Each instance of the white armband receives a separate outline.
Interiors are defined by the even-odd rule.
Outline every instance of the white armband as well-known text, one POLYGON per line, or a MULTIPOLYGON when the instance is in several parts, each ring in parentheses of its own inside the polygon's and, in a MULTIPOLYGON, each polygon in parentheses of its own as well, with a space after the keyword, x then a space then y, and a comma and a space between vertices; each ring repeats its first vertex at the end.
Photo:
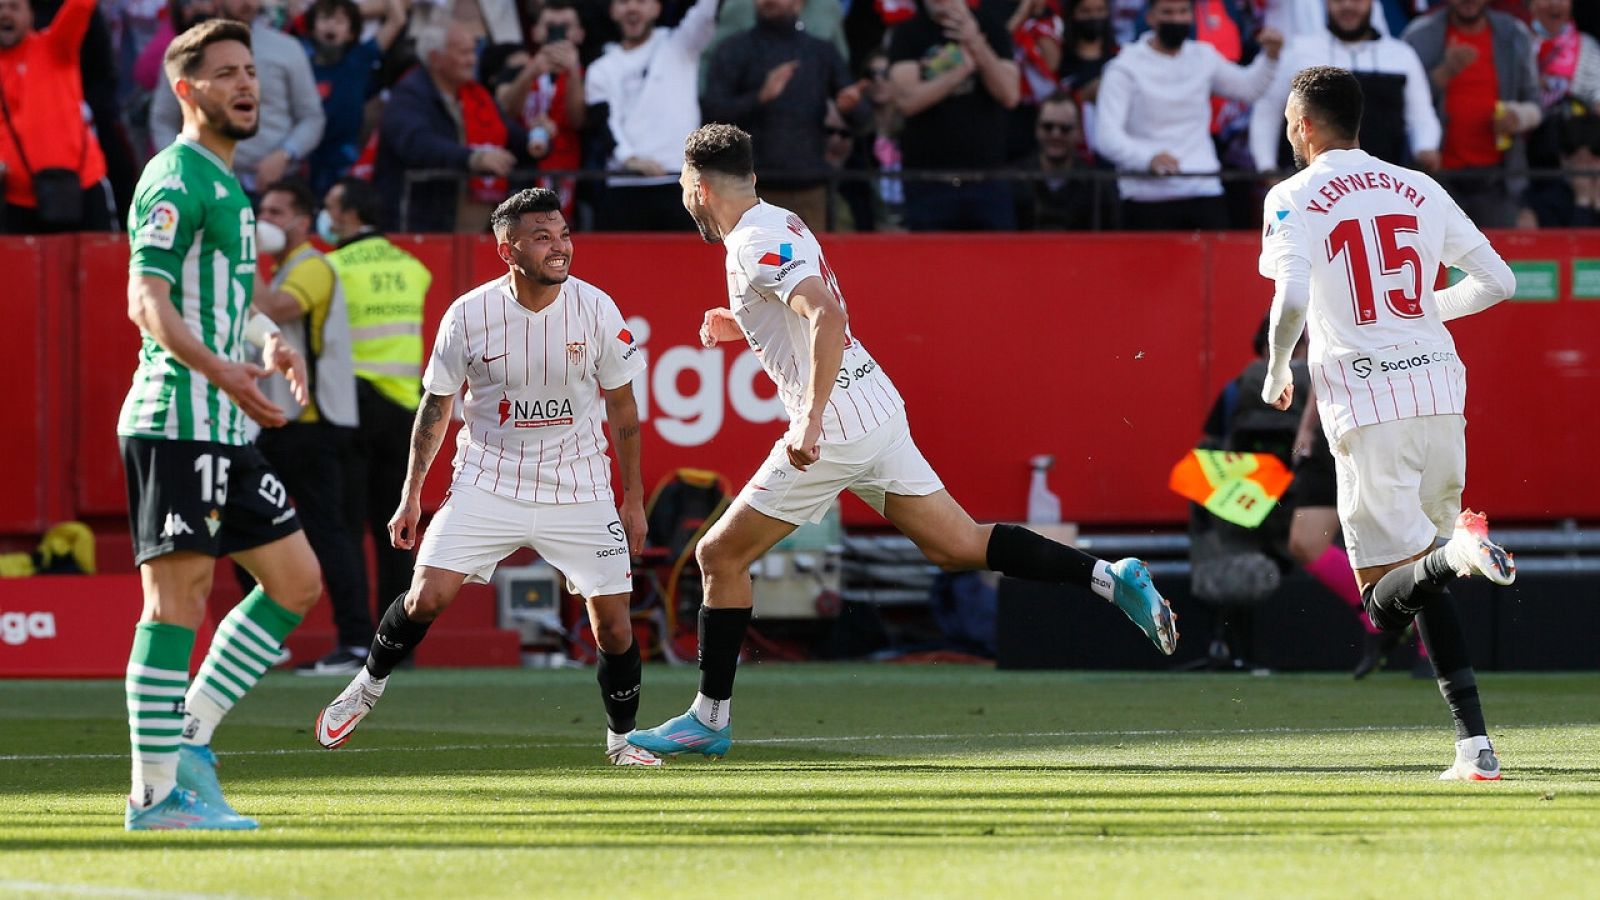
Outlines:
POLYGON ((263 348, 267 338, 280 332, 279 326, 266 315, 258 312, 247 321, 243 334, 244 340, 259 348, 263 348))

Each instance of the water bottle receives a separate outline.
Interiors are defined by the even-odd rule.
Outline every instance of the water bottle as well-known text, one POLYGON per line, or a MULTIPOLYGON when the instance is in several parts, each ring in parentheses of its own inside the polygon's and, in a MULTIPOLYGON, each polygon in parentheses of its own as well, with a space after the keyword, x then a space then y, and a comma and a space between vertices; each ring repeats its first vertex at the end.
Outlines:
POLYGON ((1059 498, 1049 489, 1047 473, 1054 463, 1054 457, 1050 455, 1038 455, 1031 459, 1032 474, 1027 503, 1027 523, 1032 524, 1056 524, 1061 522, 1061 506, 1059 498))

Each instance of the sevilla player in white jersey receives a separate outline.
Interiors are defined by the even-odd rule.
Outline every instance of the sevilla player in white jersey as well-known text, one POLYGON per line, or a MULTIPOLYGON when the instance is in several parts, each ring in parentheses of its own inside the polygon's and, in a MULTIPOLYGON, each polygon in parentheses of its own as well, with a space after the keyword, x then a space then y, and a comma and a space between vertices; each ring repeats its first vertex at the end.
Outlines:
POLYGON ((947 570, 992 569, 1012 576, 1089 588, 1119 607, 1163 653, 1172 654, 1178 639, 1174 615, 1152 584, 1146 565, 1135 558, 1108 563, 1014 525, 979 525, 952 499, 911 438, 904 402, 892 381, 849 326, 843 293, 815 238, 796 215, 757 199, 750 135, 730 125, 706 125, 689 135, 681 179, 685 205, 707 242, 725 244, 730 305, 705 312, 700 333, 705 347, 726 341, 747 341, 776 385, 791 423, 755 476, 697 546, 706 597, 700 613, 700 690, 690 711, 652 730, 634 732, 629 742, 652 753, 722 755, 731 747, 730 703, 737 661, 753 603, 749 566, 802 523, 820 521, 841 491, 850 489, 914 541, 931 561, 947 570))
POLYGON ((1497 584, 1510 584, 1516 574, 1511 556, 1489 540, 1484 516, 1460 509, 1465 477, 1465 369, 1444 322, 1488 309, 1514 292, 1515 277, 1487 240, 1438 184, 1424 174, 1385 163, 1358 149, 1363 96, 1355 77, 1343 69, 1315 66, 1296 75, 1286 109, 1288 136, 1302 170, 1273 188, 1266 200, 1261 273, 1277 282, 1271 314, 1271 363, 1262 399, 1286 410, 1292 398, 1288 359, 1304 328, 1309 327, 1309 356, 1319 413, 1336 461, 1340 521, 1369 618, 1378 629, 1403 630, 1415 618, 1457 729, 1457 755, 1445 779, 1496 780, 1500 764, 1488 739, 1465 637, 1446 585, 1457 577, 1480 573, 1497 584), (1441 263, 1464 270, 1465 281, 1436 292, 1432 285, 1441 263))
POLYGON ((646 528, 640 467, 639 419, 631 382, 644 368, 643 358, 609 295, 569 274, 574 249, 556 192, 532 188, 512 196, 497 208, 490 220, 508 273, 459 297, 444 315, 423 380, 425 395, 413 430, 409 477, 389 531, 396 548, 409 549, 416 541, 423 481, 446 431, 456 393, 465 385, 464 426, 458 435, 451 491, 420 543, 413 586, 384 615, 363 670, 317 719, 317 740, 330 749, 341 746, 377 701, 393 668, 413 650, 466 581, 487 582, 499 561, 522 546, 530 547, 565 575, 570 589, 584 597, 600 651, 599 678, 608 726, 607 756, 615 765, 656 766, 661 760, 626 743, 633 728, 640 698, 641 661, 630 623, 631 554, 639 552, 646 528), (612 491, 602 413, 615 442, 624 487, 620 515, 612 491))

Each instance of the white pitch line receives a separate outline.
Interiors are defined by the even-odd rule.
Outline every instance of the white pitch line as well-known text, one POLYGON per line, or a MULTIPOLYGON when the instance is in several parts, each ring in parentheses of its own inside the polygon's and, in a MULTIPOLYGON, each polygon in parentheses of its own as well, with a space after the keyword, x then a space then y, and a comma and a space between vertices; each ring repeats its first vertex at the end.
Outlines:
POLYGON ((22 892, 43 894, 50 897, 70 896, 124 898, 135 900, 220 900, 224 898, 238 898, 242 895, 223 894, 177 893, 165 890, 146 890, 138 888, 0 879, 0 892, 22 892))
MULTIPOLYGON (((759 745, 815 745, 905 741, 963 740, 967 742, 1002 739, 1113 737, 1163 737, 1331 734, 1442 731, 1442 726, 1424 725, 1373 726, 1319 728, 1274 727, 1246 729, 1166 729, 967 733, 889 734, 789 737, 742 739, 737 743, 759 745)), ((474 751, 504 749, 568 749, 584 746, 590 742, 575 739, 570 741, 343 748, 337 751, 342 754, 365 753, 410 753, 440 751, 474 751)), ((0 762, 57 761, 127 759, 126 753, 0 755, 0 762)), ((220 755, 228 757, 304 755, 328 753, 319 747, 229 751, 220 755)), ((1505 726, 1509 729, 1538 728, 1595 728, 1598 723, 1556 723, 1543 725, 1505 726)))

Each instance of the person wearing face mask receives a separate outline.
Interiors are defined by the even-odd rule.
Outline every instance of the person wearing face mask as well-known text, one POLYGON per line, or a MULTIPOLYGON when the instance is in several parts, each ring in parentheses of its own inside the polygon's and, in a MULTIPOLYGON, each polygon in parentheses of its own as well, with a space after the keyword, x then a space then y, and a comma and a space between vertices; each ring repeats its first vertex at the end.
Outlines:
MULTIPOLYGON (((254 137, 240 142, 233 166, 245 190, 253 196, 258 189, 296 171, 307 155, 320 143, 325 123, 323 108, 306 54, 299 42, 271 26, 260 16, 262 0, 217 0, 218 17, 242 23, 251 28, 253 49, 261 88, 260 128, 254 137)), ((170 89, 156 89, 150 109, 150 135, 156 148, 165 147, 175 139, 182 119, 175 93, 170 89)))
POLYGON ((756 0, 757 24, 747 32, 719 46, 711 58, 701 102, 702 116, 708 121, 735 123, 759 138, 757 155, 758 191, 769 202, 792 210, 814 231, 828 230, 824 124, 830 101, 848 118, 859 108, 864 84, 854 80, 844 59, 832 45, 799 29, 797 20, 803 0, 756 0))
POLYGON ((1334 65, 1352 72, 1361 84, 1365 103, 1361 130, 1363 146, 1368 153, 1387 162, 1436 172, 1440 165, 1441 128, 1433 106, 1427 75, 1415 51, 1403 41, 1382 35, 1373 23, 1374 0, 1325 0, 1326 28, 1322 33, 1290 39, 1272 86, 1253 108, 1250 125, 1250 147, 1258 172, 1288 171, 1291 164, 1280 118, 1293 76, 1314 65, 1334 65))
MULTIPOLYGON (((414 256, 389 241, 378 229, 383 204, 372 183, 346 175, 325 192, 324 207, 316 219, 316 233, 333 248, 326 257, 343 288, 349 324, 360 430, 353 436, 344 474, 346 505, 345 526, 355 546, 361 548, 370 533, 377 567, 372 582, 380 610, 411 584, 413 569, 411 553, 391 545, 386 526, 407 475, 408 438, 422 392, 424 300, 433 278, 428 268, 414 256)), ((313 673, 351 672, 360 661, 341 633, 340 648, 309 667, 313 673)))
POLYGON ((1110 0, 1069 0, 1064 21, 1063 52, 1058 72, 1060 88, 1070 93, 1078 107, 1083 138, 1092 146, 1097 97, 1104 68, 1119 50, 1112 18, 1110 0))
POLYGON ((364 108, 377 86, 375 77, 386 53, 405 25, 409 0, 387 0, 382 24, 372 38, 361 41, 362 16, 354 0, 318 0, 305 15, 310 36, 302 40, 322 102, 326 123, 322 139, 308 158, 311 190, 319 196, 350 169, 360 153, 364 108))
POLYGON ((1118 181, 1123 227, 1135 230, 1220 230, 1230 226, 1221 181, 1215 174, 1221 166, 1210 133, 1212 93, 1251 103, 1265 92, 1275 76, 1284 38, 1273 29, 1263 29, 1256 38, 1263 51, 1247 68, 1230 63, 1211 45, 1189 39, 1195 21, 1192 0, 1152 0, 1145 15, 1152 32, 1123 50, 1105 69, 1099 92, 1094 149, 1125 174, 1118 181), (1192 177, 1170 177, 1182 173, 1199 173, 1192 177))
MULTIPOLYGON (((282 375, 273 374, 261 380, 262 393, 282 408, 290 421, 280 428, 263 429, 255 442, 286 488, 324 574, 339 640, 333 655, 299 668, 308 673, 353 672, 360 664, 374 632, 365 571, 358 544, 352 541, 345 522, 346 494, 343 477, 346 456, 359 423, 350 326, 342 285, 327 259, 311 242, 317 198, 303 182, 283 180, 263 189, 258 216, 259 252, 273 259, 274 269, 270 283, 257 271, 253 303, 279 326, 284 341, 306 360, 310 394, 307 403, 299 404, 282 375), (343 660, 345 667, 318 668, 327 663, 343 660), (268 242, 281 236, 280 247, 268 242)), ((249 590, 254 582, 241 568, 241 586, 249 590)))

